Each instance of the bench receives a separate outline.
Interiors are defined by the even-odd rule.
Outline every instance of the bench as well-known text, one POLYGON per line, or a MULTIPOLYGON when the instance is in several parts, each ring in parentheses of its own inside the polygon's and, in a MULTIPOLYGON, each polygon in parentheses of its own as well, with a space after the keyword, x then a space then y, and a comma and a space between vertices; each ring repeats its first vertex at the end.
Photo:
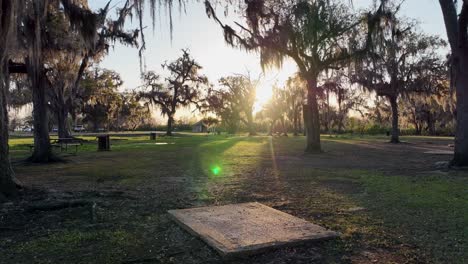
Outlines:
MULTIPOLYGON (((67 151, 69 147, 73 148, 74 147, 75 148, 75 152, 74 153, 76 154, 78 150, 78 147, 82 146, 82 141, 78 139, 72 138, 59 138, 57 139, 50 139, 50 143, 51 147, 56 148, 60 148, 60 152, 67 151)), ((30 151, 31 152, 33 151, 34 147, 34 145, 29 145, 30 151)))

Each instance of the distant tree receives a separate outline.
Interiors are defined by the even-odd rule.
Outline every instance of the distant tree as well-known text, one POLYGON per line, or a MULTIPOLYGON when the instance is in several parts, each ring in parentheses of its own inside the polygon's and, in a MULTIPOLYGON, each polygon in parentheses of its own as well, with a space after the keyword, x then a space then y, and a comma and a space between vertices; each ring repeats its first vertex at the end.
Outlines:
POLYGON ((392 117, 391 112, 391 108, 387 102, 389 100, 386 100, 382 98, 377 96, 372 104, 373 106, 368 107, 367 112, 365 115, 368 119, 374 123, 379 125, 379 126, 387 128, 387 127, 391 127, 391 123, 392 117))
POLYGON ((227 91, 223 89, 209 89, 208 95, 206 101, 203 111, 208 112, 214 113, 217 117, 221 119, 221 123, 227 130, 228 134, 235 134, 239 128, 240 120, 240 116, 241 112, 236 103, 231 100, 232 95, 227 91))
MULTIPOLYGON (((446 130, 451 127, 455 120, 455 103, 452 92, 449 87, 448 80, 438 81, 434 79, 435 75, 429 75, 431 81, 427 84, 433 87, 430 92, 424 93, 412 93, 402 98, 401 108, 403 115, 403 119, 412 124, 415 130, 416 134, 421 135, 423 131, 430 135, 437 135, 437 128, 446 130)), ((442 74, 443 79, 448 76, 446 74, 442 74)))
POLYGON ((379 27, 372 36, 375 40, 368 57, 356 64, 356 74, 352 77, 352 81, 358 83, 368 90, 373 91, 379 96, 385 97, 390 103, 392 114, 392 125, 391 138, 390 142, 395 143, 399 143, 399 118, 398 103, 400 96, 413 92, 424 92, 425 87, 419 84, 425 81, 426 76, 415 74, 417 72, 424 72, 429 75, 433 71, 438 71, 441 65, 438 50, 445 43, 437 37, 415 33, 414 29, 414 25, 397 17, 399 11, 399 7, 387 6, 386 17, 375 26, 379 27))
POLYGON ((167 116, 167 135, 171 137, 174 123, 174 115, 179 107, 185 107, 193 104, 197 105, 200 100, 201 88, 208 85, 208 78, 200 74, 201 67, 190 55, 187 50, 183 50, 182 56, 173 62, 162 64, 163 68, 168 70, 170 75, 166 80, 167 84, 160 83, 159 76, 152 72, 147 72, 144 76, 144 83, 143 87, 144 91, 140 92, 139 97, 153 105, 159 107, 163 116, 167 116))
POLYGON ((148 106, 141 104, 136 93, 121 93, 121 104, 117 114, 117 119, 114 124, 116 125, 115 129, 135 130, 139 127, 151 124, 152 122, 151 112, 148 106))
POLYGON ((340 84, 335 91, 336 91, 337 111, 336 119, 337 129, 338 133, 342 133, 344 129, 345 124, 345 120, 351 110, 353 110, 363 116, 364 114, 363 110, 367 107, 367 98, 364 93, 363 93, 357 89, 351 88, 343 88, 340 84))
POLYGON ((203 120, 202 120, 204 124, 205 124, 209 127, 211 127, 215 125, 219 124, 219 120, 216 118, 210 116, 210 117, 203 118, 203 120))
POLYGON ((468 137, 466 136, 468 133, 468 31, 468 3, 466 0, 462 1, 452 0, 439 0, 443 15, 448 38, 452 53, 450 62, 451 64, 451 83, 456 89, 456 95, 457 113, 456 118, 457 122, 454 157, 451 163, 456 166, 468 166, 468 137), (457 14, 457 5, 462 2, 459 14, 457 14))
POLYGON ((27 78, 22 74, 10 74, 10 87, 7 100, 8 102, 8 107, 11 109, 15 109, 17 110, 26 105, 32 103, 32 92, 29 85, 27 78))
POLYGON ((225 90, 227 93, 226 99, 229 100, 232 108, 239 112, 238 116, 240 120, 248 129, 250 137, 256 135, 256 131, 253 114, 255 101, 256 97, 256 90, 260 79, 254 80, 248 75, 237 75, 223 78, 219 80, 220 85, 225 88, 225 90))
POLYGON ((321 125, 322 123, 323 130, 327 132, 327 133, 331 133, 331 128, 332 124, 331 124, 333 116, 335 113, 334 108, 331 104, 331 96, 336 92, 337 86, 336 82, 331 81, 327 81, 321 85, 317 87, 318 92, 317 93, 319 111, 320 121, 321 125))
POLYGON ((289 108, 287 99, 285 101, 286 95, 286 90, 275 85, 272 90, 272 96, 268 102, 263 106, 261 113, 262 117, 267 119, 269 121, 270 125, 269 131, 269 135, 273 135, 275 132, 275 128, 279 121, 281 128, 281 133, 287 137, 287 132, 286 121, 288 113, 289 108))
POLYGON ((123 103, 121 95, 118 91, 118 89, 123 83, 119 74, 111 70, 95 68, 94 70, 87 72, 83 81, 83 87, 86 92, 82 98, 83 102, 82 111, 84 115, 84 122, 90 122, 93 126, 93 130, 96 131, 101 128, 109 128, 111 121, 116 119, 118 113, 123 103))
POLYGON ((340 134, 344 128, 344 122, 349 112, 352 110, 362 113, 362 108, 366 105, 365 100, 366 100, 365 96, 349 83, 349 80, 342 70, 338 71, 333 71, 331 76, 324 83, 318 87, 321 106, 322 123, 325 131, 330 131, 335 128, 340 134))
POLYGON ((288 119, 292 122, 293 126, 293 132, 295 136, 299 135, 300 131, 300 126, 302 114, 302 109, 306 99, 306 84, 301 77, 297 75, 289 78, 286 83, 285 95, 285 99, 287 102, 286 106, 287 108, 287 113, 288 119))

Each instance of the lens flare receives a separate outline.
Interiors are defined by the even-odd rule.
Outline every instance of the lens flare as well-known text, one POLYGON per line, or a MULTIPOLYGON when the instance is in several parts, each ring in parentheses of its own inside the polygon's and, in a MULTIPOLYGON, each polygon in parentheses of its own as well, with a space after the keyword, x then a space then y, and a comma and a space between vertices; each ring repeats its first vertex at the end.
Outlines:
POLYGON ((221 167, 217 166, 213 166, 211 170, 213 174, 217 176, 218 175, 221 173, 221 167))

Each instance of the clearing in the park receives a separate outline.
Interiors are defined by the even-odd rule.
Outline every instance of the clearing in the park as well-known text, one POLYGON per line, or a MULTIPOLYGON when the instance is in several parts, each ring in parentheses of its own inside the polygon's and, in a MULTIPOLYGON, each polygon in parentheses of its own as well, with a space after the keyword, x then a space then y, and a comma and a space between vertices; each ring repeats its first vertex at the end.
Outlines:
POLYGON ((176 210, 170 210, 169 213, 181 226, 191 233, 199 237, 225 257, 231 257, 258 253, 269 249, 311 241, 327 239, 337 237, 338 233, 326 229, 322 227, 259 203, 253 203, 231 204, 230 205, 206 207, 176 210))

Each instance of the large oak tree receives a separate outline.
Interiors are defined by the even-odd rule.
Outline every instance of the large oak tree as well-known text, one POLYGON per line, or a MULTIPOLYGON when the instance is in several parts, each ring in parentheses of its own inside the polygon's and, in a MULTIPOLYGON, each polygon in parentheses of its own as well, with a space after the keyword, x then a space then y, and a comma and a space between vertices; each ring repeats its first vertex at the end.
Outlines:
POLYGON ((256 98, 256 90, 260 79, 252 79, 250 75, 234 75, 232 76, 224 77, 219 80, 220 89, 211 89, 207 100, 210 110, 216 113, 228 127, 235 128, 240 121, 247 127, 250 136, 256 135, 256 129, 254 121, 254 106, 256 98))
POLYGON ((208 78, 200 73, 202 68, 200 64, 195 61, 190 55, 187 50, 183 50, 182 56, 176 60, 170 63, 166 63, 161 66, 169 71, 169 77, 166 78, 166 83, 161 83, 158 75, 154 72, 149 72, 144 75, 144 91, 140 92, 140 98, 145 99, 151 104, 160 108, 162 115, 167 117, 167 129, 166 134, 171 137, 176 111, 181 107, 186 107, 192 104, 196 105, 200 102, 201 89, 208 84, 208 78))
POLYGON ((317 88, 320 74, 326 70, 339 67, 348 62, 356 53, 365 49, 355 46, 357 42, 349 41, 350 33, 354 31, 358 25, 365 21, 372 23, 374 16, 369 14, 365 17, 357 17, 349 12, 350 7, 339 1, 319 0, 310 1, 306 0, 280 1, 266 0, 251 0, 239 4, 240 13, 245 17, 245 21, 237 23, 237 30, 221 21, 209 0, 205 2, 208 16, 212 17, 224 30, 224 37, 228 44, 251 51, 256 51, 260 53, 262 67, 281 66, 285 58, 291 58, 296 64, 301 76, 307 83, 307 106, 305 110, 307 118, 306 122, 307 138, 306 152, 321 152, 320 135, 320 126, 317 99, 317 88))
POLYGON ((355 64, 357 70, 351 81, 358 83, 367 89, 374 92, 379 96, 386 98, 391 106, 392 118, 391 143, 399 143, 399 101, 400 97, 411 93, 428 93, 429 83, 437 81, 434 79, 427 79, 438 72, 444 67, 438 50, 445 44, 442 40, 436 37, 417 33, 413 24, 400 19, 397 15, 399 9, 388 5, 385 19, 383 19, 375 26, 379 28, 372 34, 373 44, 366 57, 355 64))

